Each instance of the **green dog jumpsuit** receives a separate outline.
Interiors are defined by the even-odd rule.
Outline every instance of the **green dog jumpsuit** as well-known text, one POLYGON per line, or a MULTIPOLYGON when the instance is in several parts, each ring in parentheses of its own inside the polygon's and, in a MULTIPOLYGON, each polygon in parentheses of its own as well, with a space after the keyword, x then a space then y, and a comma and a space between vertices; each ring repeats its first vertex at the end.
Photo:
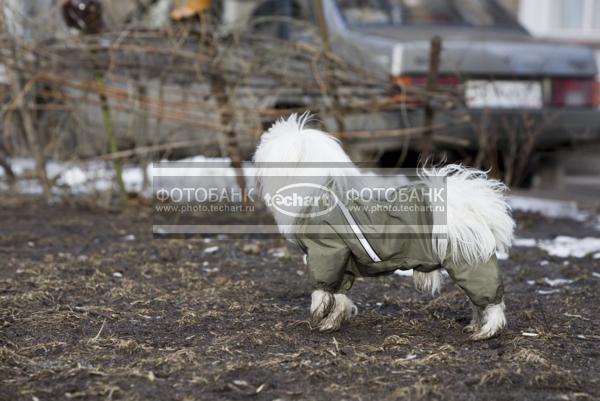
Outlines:
POLYGON ((345 293, 350 290, 357 276, 374 276, 392 274, 396 269, 407 270, 414 269, 421 272, 430 272, 444 267, 454 282, 465 292, 474 305, 484 308, 488 305, 501 303, 503 295, 503 285, 495 256, 484 262, 472 266, 461 259, 454 261, 449 253, 441 262, 433 250, 432 241, 433 214, 427 211, 427 205, 422 202, 414 200, 404 201, 400 204, 385 204, 372 201, 367 202, 354 200, 344 205, 339 205, 327 213, 320 216, 298 220, 294 241, 306 252, 310 281, 314 288, 334 293, 345 293))

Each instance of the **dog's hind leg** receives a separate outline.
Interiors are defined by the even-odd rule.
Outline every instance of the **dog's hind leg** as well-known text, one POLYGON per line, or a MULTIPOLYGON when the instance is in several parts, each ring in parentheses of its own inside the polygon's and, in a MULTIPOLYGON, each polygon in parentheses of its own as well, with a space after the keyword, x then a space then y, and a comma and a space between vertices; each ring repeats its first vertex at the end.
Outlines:
POLYGON ((471 340, 482 340, 490 338, 499 333, 506 325, 505 309, 503 299, 504 290, 496 258, 492 258, 486 262, 472 265, 463 261, 457 263, 449 260, 445 267, 453 281, 462 289, 463 289, 473 305, 473 318, 470 324, 464 330, 471 333, 471 340))

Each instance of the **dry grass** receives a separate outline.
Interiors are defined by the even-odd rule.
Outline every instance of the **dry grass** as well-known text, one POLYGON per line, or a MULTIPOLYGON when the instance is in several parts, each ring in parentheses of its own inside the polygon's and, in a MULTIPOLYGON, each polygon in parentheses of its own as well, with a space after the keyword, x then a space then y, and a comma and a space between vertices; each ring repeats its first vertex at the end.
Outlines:
POLYGON ((523 363, 532 364, 540 366, 549 366, 550 364, 546 358, 539 352, 531 349, 523 349, 511 355, 510 359, 514 361, 519 363, 523 363))
POLYGON ((479 381, 479 385, 486 385, 490 384, 495 385, 511 385, 515 383, 517 378, 521 376, 520 370, 514 371, 510 368, 498 368, 492 369, 483 373, 479 381))
MULTIPOLYGON (((470 343, 461 329, 471 316, 462 294, 447 283, 443 296, 435 301, 414 291, 407 280, 395 276, 380 280, 358 280, 351 295, 361 308, 359 316, 334 335, 310 331, 307 321, 310 289, 295 272, 302 267, 299 255, 291 248, 291 260, 274 259, 267 250, 286 246, 282 239, 257 240, 262 250, 259 254, 244 252, 244 241, 216 240, 222 253, 207 256, 202 253, 204 243, 184 240, 152 241, 147 221, 128 214, 115 215, 27 203, 0 208, 0 220, 8 222, 0 228, 0 253, 6 255, 0 277, 0 400, 85 400, 147 400, 182 399, 225 400, 250 398, 259 400, 300 399, 486 400, 500 393, 514 399, 545 400, 551 395, 563 394, 570 399, 597 399, 598 342, 592 340, 598 323, 591 307, 599 302, 596 281, 578 280, 575 295, 541 300, 547 316, 553 316, 543 337, 522 337, 522 331, 544 330, 544 320, 524 279, 540 270, 524 270, 541 255, 515 252, 516 263, 503 265, 506 279, 509 327, 500 337, 482 343, 470 343), (122 243, 122 232, 136 234, 137 242, 122 243), (207 272, 201 267, 205 260, 220 271, 207 272), (580 314, 591 320, 568 318, 563 312, 580 314)), ((583 264, 557 265, 556 276, 589 271, 591 260, 583 264)))
POLYGON ((391 401, 402 400, 435 400, 444 399, 444 388, 435 382, 435 380, 422 378, 415 383, 411 385, 397 388, 387 400, 391 401))

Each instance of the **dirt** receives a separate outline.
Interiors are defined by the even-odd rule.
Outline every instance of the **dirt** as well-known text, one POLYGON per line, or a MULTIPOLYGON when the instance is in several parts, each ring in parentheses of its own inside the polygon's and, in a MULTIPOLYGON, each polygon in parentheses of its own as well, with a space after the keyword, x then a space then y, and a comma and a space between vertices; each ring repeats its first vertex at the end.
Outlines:
MULTIPOLYGON (((0 400, 292 400, 321 399, 394 400, 577 400, 600 399, 600 277, 600 259, 557 259, 536 248, 514 248, 510 259, 501 262, 505 277, 508 327, 499 337, 483 342, 470 342, 462 331, 470 316, 465 296, 448 281, 441 296, 434 298, 414 291, 410 278, 396 276, 359 280, 351 293, 361 313, 340 331, 329 335, 310 330, 308 322, 309 294, 305 271, 299 251, 276 252, 287 246, 281 239, 180 239, 158 240, 152 238, 150 209, 142 205, 116 214, 79 204, 47 206, 39 200, 1 195, 0 216, 0 400), (573 284, 550 288, 543 277, 574 279, 573 284), (537 292, 558 289, 557 293, 544 295, 537 292), (216 253, 204 252, 216 246, 216 253)), ((518 213, 519 236, 543 238, 565 233, 576 236, 599 235, 592 226, 568 220, 560 221, 518 213)))

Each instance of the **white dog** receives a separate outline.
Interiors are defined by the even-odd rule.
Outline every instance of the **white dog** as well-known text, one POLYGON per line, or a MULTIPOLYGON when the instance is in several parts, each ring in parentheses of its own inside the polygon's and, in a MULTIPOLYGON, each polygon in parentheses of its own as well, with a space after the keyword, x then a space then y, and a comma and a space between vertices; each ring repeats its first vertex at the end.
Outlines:
POLYGON ((308 114, 294 115, 276 122, 262 137, 254 158, 264 199, 274 214, 280 232, 304 250, 314 291, 310 308, 312 324, 322 331, 338 330, 342 323, 356 315, 358 309, 347 296, 356 276, 374 276, 391 273, 398 269, 412 270, 416 289, 436 294, 440 289, 442 281, 441 269, 445 269, 456 284, 465 291, 473 306, 473 317, 466 329, 474 340, 487 339, 497 334, 506 324, 504 312, 503 287, 496 259, 496 251, 506 251, 512 242, 514 223, 503 194, 506 188, 501 182, 488 179, 484 172, 453 165, 438 169, 421 169, 419 182, 396 189, 427 193, 437 176, 443 178, 446 190, 444 219, 432 212, 431 200, 413 196, 395 199, 392 209, 385 200, 350 199, 345 195, 350 187, 356 188, 357 180, 367 185, 372 176, 364 175, 352 163, 336 139, 319 130, 307 128, 308 114), (273 200, 273 194, 281 194, 282 188, 302 191, 295 199, 324 199, 325 194, 335 201, 327 203, 301 202, 284 211, 273 200))

